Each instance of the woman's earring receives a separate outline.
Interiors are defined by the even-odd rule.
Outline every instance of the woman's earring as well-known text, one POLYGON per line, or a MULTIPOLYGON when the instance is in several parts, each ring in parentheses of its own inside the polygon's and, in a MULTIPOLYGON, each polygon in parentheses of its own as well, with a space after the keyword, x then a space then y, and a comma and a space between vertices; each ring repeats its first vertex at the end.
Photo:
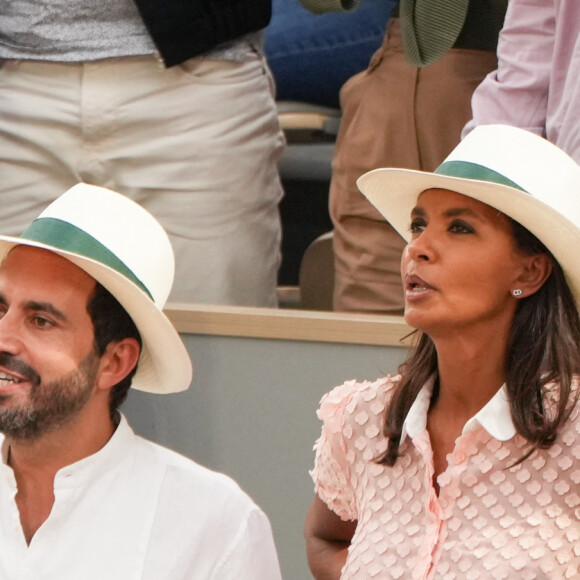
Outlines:
POLYGON ((512 291, 512 295, 515 297, 517 297, 521 296, 522 292, 522 290, 520 289, 515 289, 512 291))

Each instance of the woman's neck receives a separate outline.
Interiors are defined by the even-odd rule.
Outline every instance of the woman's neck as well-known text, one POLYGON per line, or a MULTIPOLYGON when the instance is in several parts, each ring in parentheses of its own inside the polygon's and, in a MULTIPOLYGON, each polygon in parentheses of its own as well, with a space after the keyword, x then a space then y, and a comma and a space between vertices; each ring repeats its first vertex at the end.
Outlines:
POLYGON ((495 331, 489 337, 481 333, 474 335, 459 332, 452 336, 433 340, 437 351, 438 365, 439 389, 436 405, 446 414, 459 416, 467 420, 477 413, 495 394, 505 381, 505 366, 508 337, 507 331, 504 336, 495 331))

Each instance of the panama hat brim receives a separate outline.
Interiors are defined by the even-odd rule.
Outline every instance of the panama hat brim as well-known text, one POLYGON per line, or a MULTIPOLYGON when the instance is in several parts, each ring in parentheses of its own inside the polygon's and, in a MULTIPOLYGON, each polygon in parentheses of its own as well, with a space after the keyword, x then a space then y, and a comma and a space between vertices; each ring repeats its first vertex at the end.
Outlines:
MULTIPOLYGON (((574 221, 569 219, 558 210, 520 189, 507 185, 486 181, 404 169, 382 168, 366 173, 358 179, 357 185, 367 198, 406 241, 410 241, 410 216, 420 194, 424 191, 435 188, 448 190, 462 194, 486 204, 494 208, 518 222, 536 236, 550 251, 562 267, 578 303, 580 304, 580 278, 574 248, 580 247, 580 230, 574 221)), ((569 215, 580 216, 580 197, 573 198, 569 200, 569 215)))

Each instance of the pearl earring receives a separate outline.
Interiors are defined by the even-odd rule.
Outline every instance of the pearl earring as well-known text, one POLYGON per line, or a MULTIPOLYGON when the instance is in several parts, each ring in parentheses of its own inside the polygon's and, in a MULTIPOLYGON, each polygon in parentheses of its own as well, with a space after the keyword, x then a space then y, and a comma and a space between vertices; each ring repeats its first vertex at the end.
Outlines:
POLYGON ((515 289, 512 291, 512 295, 515 297, 517 297, 521 296, 522 292, 522 290, 520 289, 515 289))

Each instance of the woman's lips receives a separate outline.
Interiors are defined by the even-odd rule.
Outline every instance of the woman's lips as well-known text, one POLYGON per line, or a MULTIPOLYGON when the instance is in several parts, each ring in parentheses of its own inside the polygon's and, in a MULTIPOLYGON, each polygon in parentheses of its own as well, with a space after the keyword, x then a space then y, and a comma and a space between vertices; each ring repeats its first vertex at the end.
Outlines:
POLYGON ((411 299, 415 298, 422 297, 435 289, 432 286, 420 277, 416 275, 407 275, 405 281, 405 293, 406 297, 411 299))

